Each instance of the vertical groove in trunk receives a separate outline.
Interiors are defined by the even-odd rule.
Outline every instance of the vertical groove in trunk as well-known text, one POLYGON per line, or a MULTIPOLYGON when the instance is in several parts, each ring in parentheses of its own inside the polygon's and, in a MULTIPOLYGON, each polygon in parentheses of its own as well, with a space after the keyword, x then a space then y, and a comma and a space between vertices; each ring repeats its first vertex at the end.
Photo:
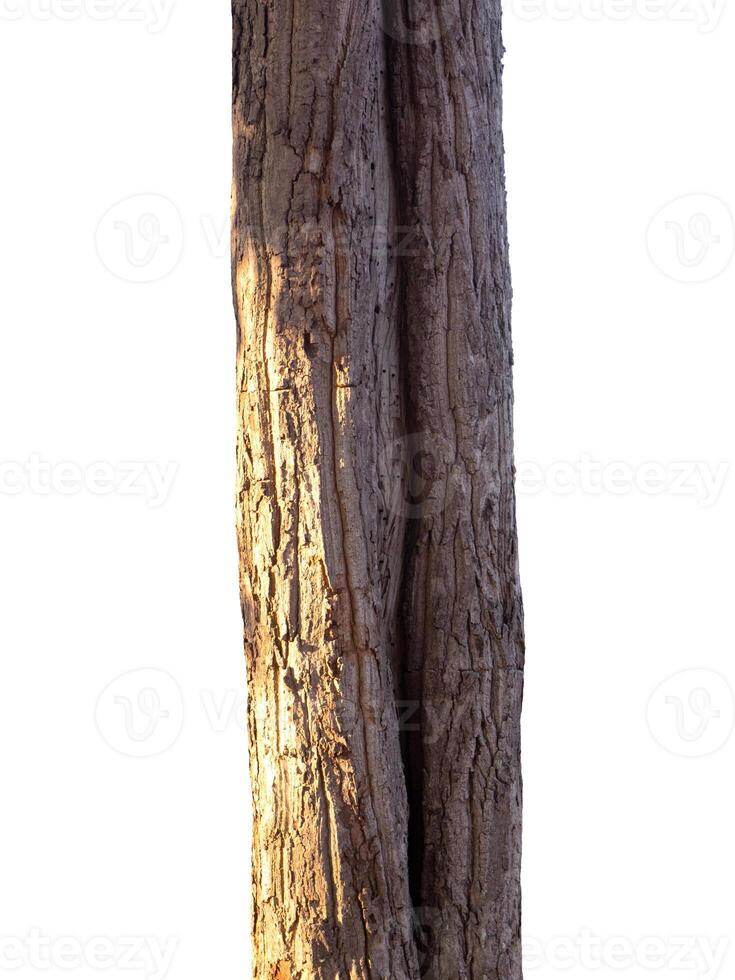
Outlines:
POLYGON ((519 980, 520 974, 520 783, 519 730, 523 645, 513 500, 510 310, 501 127, 499 6, 405 0, 404 7, 382 8, 377 0, 233 0, 233 286, 238 328, 238 530, 248 681, 253 819, 254 975, 258 980, 328 978, 519 980))
POLYGON ((392 110, 395 122, 401 221, 412 233, 403 265, 408 342, 409 400, 417 429, 414 451, 432 480, 418 517, 405 588, 404 612, 409 643, 406 668, 422 706, 422 727, 416 752, 423 770, 422 798, 409 801, 421 807, 423 839, 421 905, 427 918, 428 961, 435 977, 507 978, 520 976, 520 714, 523 661, 522 607, 518 574, 513 483, 510 300, 501 114, 501 41, 499 0, 479 5, 448 0, 437 6, 424 0, 406 0, 406 23, 421 26, 423 43, 407 43, 398 35, 390 48, 392 110))

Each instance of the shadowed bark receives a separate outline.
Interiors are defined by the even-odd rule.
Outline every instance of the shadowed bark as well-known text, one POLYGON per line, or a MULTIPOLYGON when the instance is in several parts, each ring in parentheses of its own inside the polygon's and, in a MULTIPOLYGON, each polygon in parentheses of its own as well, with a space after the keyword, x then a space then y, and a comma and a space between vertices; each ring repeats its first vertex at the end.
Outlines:
POLYGON ((519 979, 520 968, 520 715, 523 644, 513 493, 510 310, 500 98, 501 42, 498 4, 445 3, 382 8, 373 0, 234 0, 234 86, 233 285, 238 328, 238 528, 247 661, 253 806, 254 972, 255 978, 519 979))

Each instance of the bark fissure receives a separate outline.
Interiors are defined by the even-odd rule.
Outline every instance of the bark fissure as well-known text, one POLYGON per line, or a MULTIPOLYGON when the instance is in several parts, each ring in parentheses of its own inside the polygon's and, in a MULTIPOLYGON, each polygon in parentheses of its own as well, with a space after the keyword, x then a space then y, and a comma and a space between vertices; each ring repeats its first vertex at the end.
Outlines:
POLYGON ((254 976, 261 977, 516 980, 520 977, 520 779, 519 732, 523 647, 513 493, 510 307, 500 113, 500 5, 395 0, 233 0, 233 286, 238 329, 238 383, 240 397, 238 527, 247 666, 253 809, 254 976))

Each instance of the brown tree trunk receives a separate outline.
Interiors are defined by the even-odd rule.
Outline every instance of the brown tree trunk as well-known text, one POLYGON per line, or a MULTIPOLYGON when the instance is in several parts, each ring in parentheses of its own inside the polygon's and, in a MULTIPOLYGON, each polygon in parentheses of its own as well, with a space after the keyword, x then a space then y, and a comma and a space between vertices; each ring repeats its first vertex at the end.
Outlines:
POLYGON ((513 492, 510 312, 500 100, 500 4, 465 5, 458 0, 380 8, 375 0, 234 0, 233 284, 238 326, 238 381, 240 402, 238 522, 247 661, 254 824, 254 974, 257 980, 363 978, 395 980, 520 978, 520 715, 523 645, 513 492))

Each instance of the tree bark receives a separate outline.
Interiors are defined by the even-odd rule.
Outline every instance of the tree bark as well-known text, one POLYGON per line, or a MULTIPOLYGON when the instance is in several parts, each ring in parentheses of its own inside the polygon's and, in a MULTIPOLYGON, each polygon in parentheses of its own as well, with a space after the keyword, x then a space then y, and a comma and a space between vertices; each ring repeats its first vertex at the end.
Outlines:
POLYGON ((382 8, 373 0, 233 0, 234 44, 233 286, 238 329, 238 530, 248 678, 251 781, 253 789, 253 974, 255 978, 520 979, 520 719, 523 643, 513 490, 510 301, 501 119, 499 2, 465 5, 458 0, 382 8))

